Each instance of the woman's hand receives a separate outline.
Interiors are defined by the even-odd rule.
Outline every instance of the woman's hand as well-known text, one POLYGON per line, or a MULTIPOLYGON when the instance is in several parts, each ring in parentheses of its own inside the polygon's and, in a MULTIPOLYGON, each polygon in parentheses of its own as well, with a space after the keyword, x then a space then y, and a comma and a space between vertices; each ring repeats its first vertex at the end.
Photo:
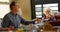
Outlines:
POLYGON ((39 23, 41 20, 42 19, 36 18, 35 21, 37 23, 39 23))

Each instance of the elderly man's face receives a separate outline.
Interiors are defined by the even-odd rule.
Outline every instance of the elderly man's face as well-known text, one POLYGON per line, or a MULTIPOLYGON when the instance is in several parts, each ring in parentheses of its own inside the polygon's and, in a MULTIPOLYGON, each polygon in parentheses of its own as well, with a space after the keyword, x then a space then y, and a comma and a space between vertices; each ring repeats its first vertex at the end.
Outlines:
POLYGON ((17 3, 16 2, 15 6, 12 7, 12 9, 14 12, 18 12, 19 7, 17 3))

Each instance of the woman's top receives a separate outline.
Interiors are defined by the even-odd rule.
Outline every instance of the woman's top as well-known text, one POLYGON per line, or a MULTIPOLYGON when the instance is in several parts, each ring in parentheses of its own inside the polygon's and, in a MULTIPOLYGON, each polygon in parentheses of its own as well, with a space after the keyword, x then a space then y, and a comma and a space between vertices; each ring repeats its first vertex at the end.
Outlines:
POLYGON ((55 17, 51 15, 50 16, 52 17, 46 16, 48 15, 43 14, 43 19, 50 19, 46 21, 56 21, 55 17))

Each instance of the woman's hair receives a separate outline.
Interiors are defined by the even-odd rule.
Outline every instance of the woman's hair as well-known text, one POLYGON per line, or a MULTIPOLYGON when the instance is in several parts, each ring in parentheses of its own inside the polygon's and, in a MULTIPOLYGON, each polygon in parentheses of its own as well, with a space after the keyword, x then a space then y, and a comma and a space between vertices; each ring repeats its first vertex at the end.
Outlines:
POLYGON ((46 11, 50 11, 51 13, 51 9, 49 8, 45 8, 43 12, 45 15, 46 11))
POLYGON ((54 15, 52 12, 52 10, 48 7, 49 8, 45 8, 43 12, 45 15, 47 10, 48 12, 49 10, 49 14, 54 15))

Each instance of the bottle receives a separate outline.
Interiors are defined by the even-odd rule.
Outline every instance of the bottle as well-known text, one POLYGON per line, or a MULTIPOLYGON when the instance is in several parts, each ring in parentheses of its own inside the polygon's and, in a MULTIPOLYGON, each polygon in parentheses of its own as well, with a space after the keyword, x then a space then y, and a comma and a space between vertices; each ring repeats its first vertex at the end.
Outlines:
POLYGON ((23 30, 22 29, 18 29, 18 30, 15 31, 17 32, 23 32, 23 30))

